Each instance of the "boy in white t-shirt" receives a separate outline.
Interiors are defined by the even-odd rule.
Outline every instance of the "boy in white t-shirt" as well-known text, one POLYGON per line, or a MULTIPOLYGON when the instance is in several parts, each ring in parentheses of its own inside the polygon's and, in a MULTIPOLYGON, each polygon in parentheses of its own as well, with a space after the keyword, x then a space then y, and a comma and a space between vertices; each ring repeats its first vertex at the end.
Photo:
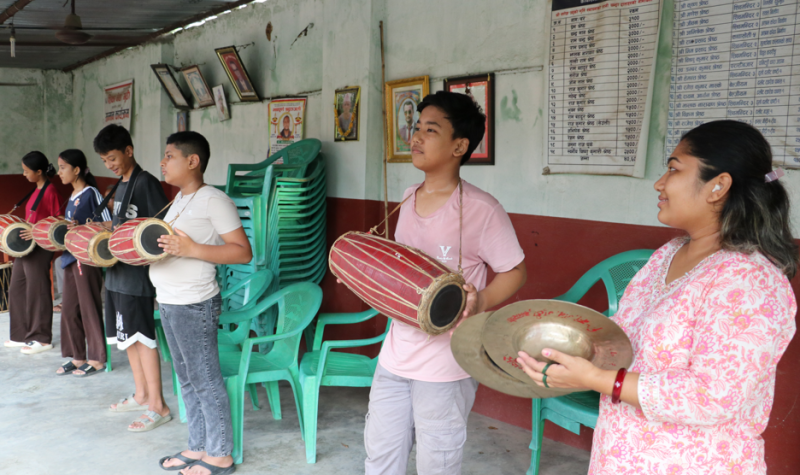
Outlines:
MULTIPOLYGON (((484 136, 486 116, 468 95, 441 91, 425 97, 418 107, 420 115, 410 142, 414 166, 425 173, 425 181, 406 190, 394 238, 399 242, 419 249, 456 271, 461 254, 467 302, 463 318, 486 311, 513 296, 526 280, 525 258, 508 215, 496 199, 487 193, 460 179, 460 166, 467 161, 484 136), (487 266, 491 266, 497 276, 486 286, 487 266), (463 210, 463 230, 460 216, 463 210)), ((450 346, 451 333, 430 336, 413 327, 393 321, 381 351, 372 386, 365 430, 366 459, 365 466, 367 475, 404 475, 414 438, 417 443, 417 470, 419 474, 460 474, 467 419, 473 405, 478 383, 455 362, 450 346)))
POLYGON ((233 447, 230 405, 220 368, 217 340, 217 333, 221 304, 220 291, 216 281, 216 264, 237 264, 250 262, 253 252, 244 231, 235 205, 229 197, 215 187, 205 185, 203 177, 210 155, 209 143, 201 134, 194 132, 179 132, 169 136, 161 166, 165 181, 181 189, 164 220, 172 223, 176 235, 160 237, 160 247, 173 256, 150 265, 150 278, 156 289, 161 319, 186 407, 189 436, 188 450, 161 459, 159 463, 165 470, 180 470, 187 475, 226 475, 236 471, 231 455, 233 447))

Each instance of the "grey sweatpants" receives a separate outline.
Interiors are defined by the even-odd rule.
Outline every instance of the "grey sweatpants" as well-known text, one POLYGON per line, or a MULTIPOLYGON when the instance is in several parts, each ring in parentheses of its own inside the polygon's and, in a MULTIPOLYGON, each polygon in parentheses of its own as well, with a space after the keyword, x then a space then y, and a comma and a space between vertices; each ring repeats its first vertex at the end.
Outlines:
POLYGON ((405 475, 409 456, 415 437, 417 446, 417 471, 419 475, 456 475, 461 473, 461 465, 467 430, 467 419, 473 405, 478 384, 474 379, 470 378, 452 382, 427 382, 405 378, 392 374, 378 363, 370 392, 370 399, 365 428, 365 444, 367 456, 365 463, 366 475, 405 475))

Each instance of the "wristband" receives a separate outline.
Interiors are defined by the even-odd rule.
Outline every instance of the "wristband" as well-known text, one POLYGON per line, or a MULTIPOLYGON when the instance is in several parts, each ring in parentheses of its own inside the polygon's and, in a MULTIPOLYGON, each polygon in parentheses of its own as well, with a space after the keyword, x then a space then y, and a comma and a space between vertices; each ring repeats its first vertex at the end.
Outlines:
POLYGON ((625 368, 620 368, 617 374, 611 396, 612 400, 612 404, 619 404, 620 400, 622 388, 627 371, 625 368))

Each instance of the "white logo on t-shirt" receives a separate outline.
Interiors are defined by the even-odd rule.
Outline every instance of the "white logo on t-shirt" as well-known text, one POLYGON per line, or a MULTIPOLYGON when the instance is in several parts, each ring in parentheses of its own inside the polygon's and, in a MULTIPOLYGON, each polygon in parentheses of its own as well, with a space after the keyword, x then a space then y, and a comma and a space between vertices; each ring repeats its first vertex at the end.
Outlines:
MULTIPOLYGON (((138 215, 138 207, 133 204, 129 204, 128 208, 125 214, 125 218, 130 219, 135 219, 138 215)), ((114 207, 114 212, 118 217, 121 206, 121 202, 116 202, 115 200, 114 207)))
POLYGON ((451 257, 447 257, 448 252, 449 252, 452 247, 453 246, 444 246, 440 245, 439 247, 441 251, 442 255, 443 256, 437 256, 436 259, 437 259, 444 263, 454 259, 451 257))

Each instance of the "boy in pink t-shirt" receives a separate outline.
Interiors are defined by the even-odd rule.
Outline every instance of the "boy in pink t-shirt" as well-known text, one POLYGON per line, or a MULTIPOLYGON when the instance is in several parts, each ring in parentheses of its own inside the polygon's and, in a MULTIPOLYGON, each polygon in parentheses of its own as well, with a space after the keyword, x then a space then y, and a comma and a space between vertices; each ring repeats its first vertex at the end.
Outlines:
MULTIPOLYGON (((508 216, 497 200, 487 193, 460 179, 459 171, 483 138, 486 118, 476 103, 466 95, 441 91, 425 98, 418 106, 420 116, 410 143, 414 167, 425 172, 425 181, 406 190, 395 236, 397 242, 418 248, 454 270, 458 269, 460 236, 463 274, 466 281, 467 303, 463 318, 478 314, 507 300, 525 283, 526 275, 523 254, 508 216), (487 265, 497 274, 494 280, 486 287, 487 265), (463 228, 458 224, 463 211, 463 228)), ((381 351, 372 386, 365 430, 366 474, 404 475, 414 438, 417 442, 417 473, 459 474, 466 435, 466 425, 478 385, 455 361, 450 348, 451 333, 431 337, 416 328, 394 321, 381 351)))

